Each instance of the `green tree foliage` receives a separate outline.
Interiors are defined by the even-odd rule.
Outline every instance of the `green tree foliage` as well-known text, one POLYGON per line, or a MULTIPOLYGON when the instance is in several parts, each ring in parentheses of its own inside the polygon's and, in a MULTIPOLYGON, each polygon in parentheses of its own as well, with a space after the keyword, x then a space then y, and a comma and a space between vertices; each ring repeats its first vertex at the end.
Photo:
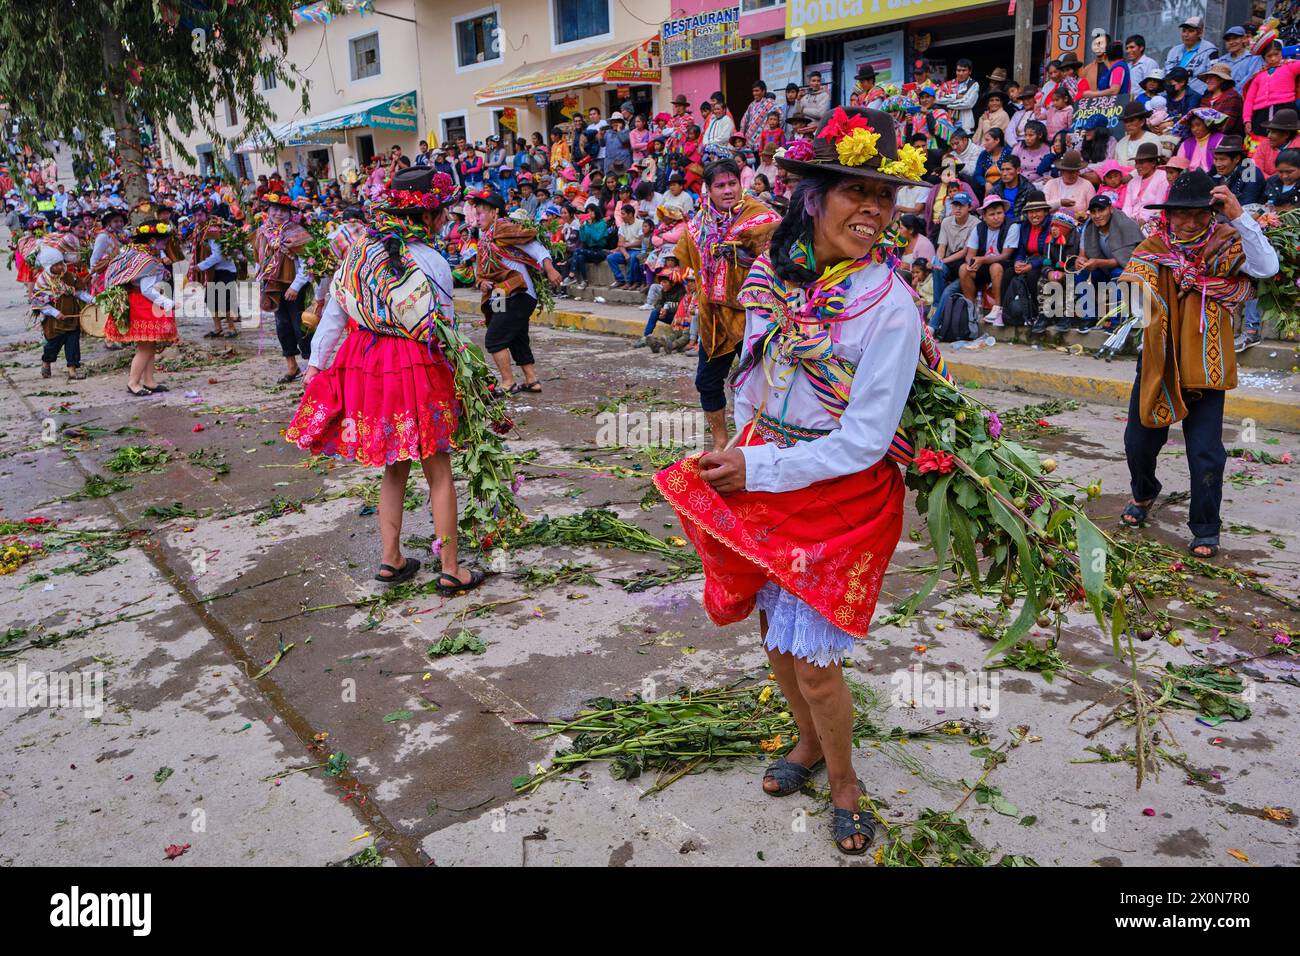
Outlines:
MULTIPOLYGON (((226 154, 228 142, 217 129, 218 117, 224 126, 226 104, 233 104, 242 125, 240 139, 253 136, 269 140, 270 109, 261 93, 262 77, 272 75, 294 90, 298 87, 286 59, 288 34, 293 30, 292 11, 300 0, 0 0, 0 98, 19 122, 19 142, 44 155, 46 141, 58 139, 75 146, 72 131, 81 130, 83 158, 102 164, 111 159, 99 135, 103 128, 114 132, 112 156, 123 173, 123 197, 131 206, 148 196, 138 125, 146 117, 185 159, 195 160, 179 138, 200 129, 210 136, 217 153, 226 154)), ((302 91, 304 111, 308 106, 305 86, 302 91)))

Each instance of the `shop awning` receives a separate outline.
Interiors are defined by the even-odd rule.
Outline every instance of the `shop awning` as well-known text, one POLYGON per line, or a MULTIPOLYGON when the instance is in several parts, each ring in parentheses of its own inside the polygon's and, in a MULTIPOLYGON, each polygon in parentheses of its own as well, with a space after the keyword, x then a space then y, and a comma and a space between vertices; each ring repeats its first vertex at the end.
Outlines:
POLYGON ((660 43, 658 35, 633 44, 624 43, 560 57, 522 66, 477 92, 475 97, 477 106, 536 94, 598 84, 659 84, 662 78, 660 43))
POLYGON ((261 152, 278 144, 295 146, 339 141, 339 134, 348 129, 365 127, 413 132, 417 130, 417 93, 412 92, 366 100, 272 128, 271 142, 258 138, 248 139, 236 148, 237 153, 261 152))

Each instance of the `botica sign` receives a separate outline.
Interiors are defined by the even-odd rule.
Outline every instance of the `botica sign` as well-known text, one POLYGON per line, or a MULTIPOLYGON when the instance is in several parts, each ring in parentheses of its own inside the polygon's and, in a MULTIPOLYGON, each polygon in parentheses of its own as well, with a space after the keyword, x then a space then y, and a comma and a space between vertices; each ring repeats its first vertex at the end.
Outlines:
POLYGON ((989 0, 786 0, 786 39, 885 24, 937 14, 952 10, 981 5, 989 0))

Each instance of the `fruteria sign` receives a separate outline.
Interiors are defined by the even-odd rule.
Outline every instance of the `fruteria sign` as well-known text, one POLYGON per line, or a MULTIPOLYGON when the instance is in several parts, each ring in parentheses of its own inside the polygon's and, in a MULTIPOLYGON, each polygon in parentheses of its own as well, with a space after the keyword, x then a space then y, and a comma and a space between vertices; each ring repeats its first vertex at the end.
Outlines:
POLYGON ((1084 60, 1081 36, 1086 23, 1087 5, 1086 0, 1052 0, 1049 24, 1049 60, 1056 60, 1066 53, 1072 53, 1084 60))
POLYGON ((988 4, 988 0, 786 0, 786 39, 885 24, 929 16, 953 10, 988 4))
POLYGON ((662 44, 664 65, 670 66, 727 56, 751 50, 751 41, 739 35, 741 7, 737 6, 709 11, 662 22, 660 34, 662 44))

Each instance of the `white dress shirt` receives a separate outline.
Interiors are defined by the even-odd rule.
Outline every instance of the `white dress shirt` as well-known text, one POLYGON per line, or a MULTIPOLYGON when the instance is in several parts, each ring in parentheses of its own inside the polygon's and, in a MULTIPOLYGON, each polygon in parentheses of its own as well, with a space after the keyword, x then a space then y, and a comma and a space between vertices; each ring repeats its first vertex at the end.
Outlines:
MULTIPOLYGON (((857 366, 847 408, 838 420, 823 408, 806 376, 800 370, 780 378, 787 367, 772 368, 773 383, 769 388, 762 366, 755 366, 734 395, 736 429, 749 423, 760 407, 765 415, 800 427, 831 430, 828 435, 784 449, 769 443, 741 448, 746 464, 746 491, 783 492, 802 488, 823 480, 863 471, 882 459, 889 450, 914 381, 922 334, 921 321, 912 292, 894 275, 884 299, 868 313, 831 326, 839 336, 833 347, 834 353, 857 366)), ((874 264, 851 276, 848 296, 851 303, 892 276, 885 264, 874 264)), ((766 323, 748 309, 744 341, 746 351, 766 330, 766 323)))

